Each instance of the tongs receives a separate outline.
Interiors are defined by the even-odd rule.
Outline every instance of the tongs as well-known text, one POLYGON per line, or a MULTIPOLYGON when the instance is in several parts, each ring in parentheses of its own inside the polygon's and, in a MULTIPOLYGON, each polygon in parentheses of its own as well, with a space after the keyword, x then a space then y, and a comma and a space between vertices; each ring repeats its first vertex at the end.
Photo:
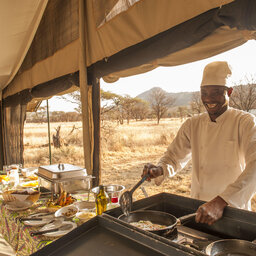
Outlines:
POLYGON ((129 212, 131 212, 132 206, 132 195, 135 190, 148 178, 149 178, 150 174, 146 174, 146 175, 142 177, 142 178, 130 191, 126 191, 120 196, 120 200, 119 200, 121 208, 124 214, 127 216, 129 215, 129 212))

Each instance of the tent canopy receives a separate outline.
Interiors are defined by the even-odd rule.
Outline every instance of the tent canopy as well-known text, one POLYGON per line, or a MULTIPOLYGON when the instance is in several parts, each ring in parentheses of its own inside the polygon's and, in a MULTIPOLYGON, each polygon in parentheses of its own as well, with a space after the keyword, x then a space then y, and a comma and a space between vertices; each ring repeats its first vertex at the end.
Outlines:
MULTIPOLYGON (((0 0, 0 29, 1 33, 0 46, 0 93, 2 105, 1 124, 4 141, 0 141, 4 148, 5 162, 15 161, 14 157, 8 160, 8 156, 17 151, 22 159, 22 133, 17 129, 12 131, 10 127, 14 120, 18 120, 21 130, 25 119, 25 111, 35 108, 41 100, 58 94, 62 94, 76 90, 80 87, 82 98, 84 145, 89 145, 84 153, 88 156, 95 155, 95 142, 98 136, 95 126, 99 118, 99 85, 98 78, 102 78, 108 82, 113 82, 121 78, 149 71, 159 66, 171 66, 183 64, 210 57, 243 44, 248 40, 256 38, 256 1, 252 0, 158 0, 72 0, 68 1, 56 0, 11 0, 0 0), (6 149, 12 145, 12 149, 6 149)), ((92 165, 89 158, 89 174, 92 165)))
MULTIPOLYGON (((163 0, 159 1, 151 0, 87 0, 85 8, 86 66, 95 70, 98 77, 104 77, 105 81, 110 82, 115 81, 120 77, 130 76, 148 71, 160 66, 170 66, 183 64, 212 56, 241 45, 249 39, 255 38, 255 18, 253 14, 256 5, 251 1, 213 0, 178 1, 172 0, 163 0), (158 48, 157 52, 150 51, 158 48), (251 4, 251 8, 247 7, 251 4)), ((0 45, 1 58, 0 63, 0 91, 3 91, 3 99, 26 89, 31 89, 36 86, 79 70, 79 23, 78 18, 79 0, 73 0, 64 2, 59 0, 32 0, 14 1, 1 0, 0 19, 1 40, 0 45)))

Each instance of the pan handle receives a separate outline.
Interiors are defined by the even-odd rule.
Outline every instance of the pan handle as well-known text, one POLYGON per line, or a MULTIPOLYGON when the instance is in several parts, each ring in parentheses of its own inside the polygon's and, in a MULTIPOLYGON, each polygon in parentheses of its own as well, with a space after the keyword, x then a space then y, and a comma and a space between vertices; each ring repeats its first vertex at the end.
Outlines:
POLYGON ((181 225, 182 225, 186 223, 195 218, 195 217, 197 213, 191 213, 193 214, 188 214, 181 217, 177 219, 178 223, 181 225))

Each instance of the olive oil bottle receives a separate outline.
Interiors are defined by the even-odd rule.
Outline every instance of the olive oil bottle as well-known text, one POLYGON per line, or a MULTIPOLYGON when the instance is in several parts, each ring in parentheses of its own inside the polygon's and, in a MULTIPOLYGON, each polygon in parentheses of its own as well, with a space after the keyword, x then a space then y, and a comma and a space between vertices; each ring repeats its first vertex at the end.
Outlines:
POLYGON ((104 187, 105 186, 101 185, 99 187, 99 192, 96 196, 96 201, 95 199, 96 207, 96 213, 97 215, 101 215, 103 212, 107 210, 107 205, 109 202, 109 198, 107 194, 104 189, 104 187))

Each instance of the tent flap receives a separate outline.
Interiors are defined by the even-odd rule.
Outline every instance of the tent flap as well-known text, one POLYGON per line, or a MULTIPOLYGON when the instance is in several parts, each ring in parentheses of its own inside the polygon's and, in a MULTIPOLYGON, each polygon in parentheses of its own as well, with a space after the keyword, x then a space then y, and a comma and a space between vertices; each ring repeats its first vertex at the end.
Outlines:
POLYGON ((170 66, 183 64, 205 58, 207 58, 238 46, 244 43, 248 40, 245 36, 247 31, 252 29, 251 38, 255 38, 256 18, 256 1, 246 0, 240 0, 221 7, 213 9, 191 19, 142 42, 125 49, 110 57, 91 65, 88 70, 94 69, 97 77, 105 77, 105 81, 116 81, 118 78, 140 73, 145 72, 145 64, 151 70, 161 65, 170 66), (186 51, 186 56, 178 53, 186 51), (170 57, 170 63, 166 56, 170 57), (228 43, 231 47, 226 47, 228 43), (198 48, 198 45, 203 48, 198 48))
POLYGON ((79 85, 79 72, 63 76, 42 84, 40 84, 35 87, 31 89, 26 89, 20 92, 3 99, 4 105, 6 107, 12 106, 16 106, 18 104, 27 104, 33 99, 38 99, 49 98, 55 95, 67 93, 75 90, 74 86, 78 87, 79 85))

